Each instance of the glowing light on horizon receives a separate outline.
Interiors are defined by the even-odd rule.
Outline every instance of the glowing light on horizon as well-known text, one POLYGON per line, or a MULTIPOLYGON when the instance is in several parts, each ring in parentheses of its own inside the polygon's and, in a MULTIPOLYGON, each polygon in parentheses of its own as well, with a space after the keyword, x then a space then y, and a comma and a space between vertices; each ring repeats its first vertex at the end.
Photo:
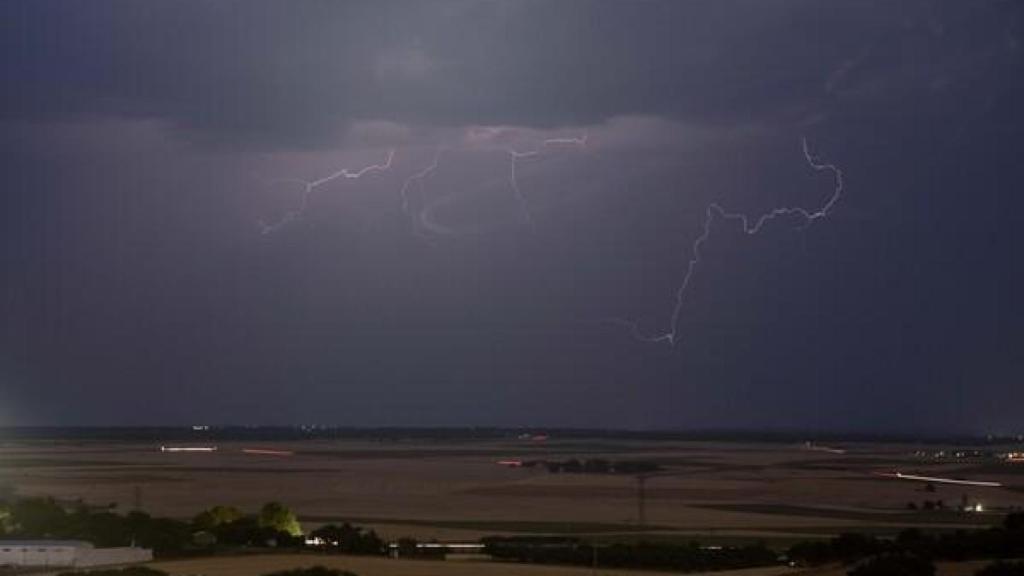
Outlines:
POLYGON ((803 445, 805 450, 829 453, 834 454, 842 455, 847 453, 847 450, 839 448, 835 448, 816 444, 812 442, 807 442, 803 445))

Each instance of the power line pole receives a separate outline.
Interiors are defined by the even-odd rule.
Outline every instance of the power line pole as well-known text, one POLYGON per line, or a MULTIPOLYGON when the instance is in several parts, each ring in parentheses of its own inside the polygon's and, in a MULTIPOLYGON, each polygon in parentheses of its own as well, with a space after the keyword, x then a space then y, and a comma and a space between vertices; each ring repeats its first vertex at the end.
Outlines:
POLYGON ((637 520, 638 526, 642 527, 646 525, 646 482, 648 478, 646 475, 639 475, 636 477, 637 485, 637 520))

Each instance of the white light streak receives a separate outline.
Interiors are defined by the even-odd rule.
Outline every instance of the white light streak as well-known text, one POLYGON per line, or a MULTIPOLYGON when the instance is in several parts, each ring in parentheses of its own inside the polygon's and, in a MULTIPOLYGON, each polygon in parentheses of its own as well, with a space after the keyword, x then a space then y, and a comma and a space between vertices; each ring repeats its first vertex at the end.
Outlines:
POLYGON ((937 477, 926 476, 907 474, 896 472, 892 477, 899 479, 926 482, 947 484, 986 487, 1002 487, 1003 483, 992 481, 977 481, 937 477))

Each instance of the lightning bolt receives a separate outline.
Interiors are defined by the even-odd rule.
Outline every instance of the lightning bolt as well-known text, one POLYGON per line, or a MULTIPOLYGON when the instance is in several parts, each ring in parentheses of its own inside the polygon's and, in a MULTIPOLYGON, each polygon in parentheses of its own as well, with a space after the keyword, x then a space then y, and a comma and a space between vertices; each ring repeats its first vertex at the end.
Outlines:
MULTIPOLYGON (((778 207, 754 219, 745 213, 726 211, 718 202, 707 205, 701 233, 693 242, 683 276, 675 292, 674 303, 669 318, 669 327, 665 332, 654 334, 644 333, 640 328, 639 322, 616 318, 608 321, 626 326, 635 338, 645 342, 675 344, 679 341, 679 323, 691 283, 702 260, 702 247, 709 241, 715 220, 738 221, 744 233, 750 236, 758 235, 767 223, 782 217, 797 217, 803 222, 795 228, 802 231, 815 222, 827 217, 841 197, 844 189, 843 172, 834 164, 819 161, 812 153, 807 141, 805 137, 801 140, 803 155, 808 165, 817 172, 831 172, 834 183, 833 192, 820 208, 778 207)), ((390 170, 395 153, 392 148, 383 163, 372 164, 355 171, 344 168, 316 180, 278 179, 273 182, 295 182, 303 187, 299 205, 274 223, 259 222, 262 235, 270 234, 302 218, 309 205, 310 198, 317 188, 338 179, 358 179, 368 174, 390 170)), ((430 163, 404 180, 399 192, 402 210, 413 219, 417 233, 426 232, 432 235, 449 235, 455 232, 431 219, 430 214, 436 204, 453 201, 449 196, 421 209, 415 216, 412 212, 411 192, 415 189, 422 193, 424 182, 438 170, 446 148, 438 147, 430 163)), ((519 185, 517 174, 519 162, 540 156, 549 147, 572 146, 586 148, 588 136, 585 131, 580 137, 564 137, 544 139, 532 150, 522 151, 510 147, 503 150, 509 159, 508 182, 528 224, 533 226, 533 218, 528 202, 519 185)))
POLYGON ((414 232, 418 235, 422 235, 421 232, 424 226, 423 220, 426 209, 418 217, 413 215, 410 208, 411 200, 409 195, 410 191, 414 186, 422 193, 423 187, 423 181, 428 178, 438 169, 442 155, 446 149, 438 147, 430 164, 406 178, 400 190, 401 208, 404 213, 411 218, 414 224, 414 232))
POLYGON ((743 231, 750 236, 758 235, 765 224, 778 218, 795 216, 801 219, 802 223, 796 230, 803 230, 815 222, 827 217, 841 197, 844 185, 842 171, 835 164, 819 162, 810 151, 806 138, 802 138, 802 149, 805 160, 812 169, 818 172, 829 172, 833 175, 834 187, 833 192, 823 206, 813 211, 799 207, 778 207, 753 220, 748 215, 737 212, 729 212, 716 203, 708 205, 703 222, 702 232, 694 241, 691 247, 691 256, 687 263, 684 275, 675 293, 674 305, 671 312, 668 331, 658 334, 644 334, 636 321, 613 319, 612 322, 626 326, 635 338, 645 342, 666 343, 673 347, 679 339, 679 320, 686 301, 687 293, 694 275, 702 260, 701 248, 709 239, 715 219, 740 222, 743 231))
POLYGON ((547 147, 558 146, 577 146, 581 148, 586 148, 588 135, 586 131, 579 137, 572 137, 552 138, 543 140, 537 148, 523 153, 512 148, 505 149, 510 158, 509 183, 518 202, 524 218, 529 225, 533 225, 533 218, 527 200, 518 184, 517 175, 517 168, 519 161, 536 157, 547 147))
MULTIPOLYGON (((417 215, 411 212, 411 193, 414 189, 422 192, 424 183, 440 166, 442 156, 448 149, 438 147, 431 163, 406 179, 400 191, 402 209, 413 221, 416 232, 427 238, 434 236, 449 236, 457 233, 444 225, 434 221, 431 215, 434 209, 441 205, 453 201, 448 197, 438 200, 422 208, 417 215)), ((568 146, 586 147, 588 135, 586 131, 580 136, 543 139, 533 150, 521 151, 510 148, 503 149, 509 160, 509 168, 508 181, 526 222, 532 225, 532 217, 527 200, 518 183, 517 174, 518 163, 523 160, 538 157, 546 148, 568 146)))
POLYGON ((371 164, 353 172, 348 168, 343 168, 326 176, 312 181, 297 179, 274 179, 272 183, 294 183, 303 186, 298 207, 286 213, 277 222, 269 223, 259 219, 257 223, 263 235, 271 234, 303 217, 308 207, 310 198, 317 188, 340 178, 345 179, 359 179, 368 174, 390 170, 395 153, 395 149, 390 149, 384 162, 379 164, 371 164))

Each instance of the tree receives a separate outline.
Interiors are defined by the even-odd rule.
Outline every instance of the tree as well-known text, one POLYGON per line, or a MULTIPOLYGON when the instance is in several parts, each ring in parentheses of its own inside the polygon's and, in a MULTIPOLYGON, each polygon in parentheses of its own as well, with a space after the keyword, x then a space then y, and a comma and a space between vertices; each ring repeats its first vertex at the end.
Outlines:
POLYGON ((987 566, 976 572, 976 576, 1024 576, 1024 563, 1020 562, 997 562, 987 566))
POLYGON ((1016 512, 1007 515, 1004 520, 1004 528, 1010 532, 1020 532, 1024 533, 1024 513, 1016 512))
POLYGON ((240 520, 244 515, 240 510, 232 506, 225 506, 217 505, 202 512, 193 519, 193 524, 196 529, 209 531, 219 526, 240 520))
POLYGON ((16 531, 22 535, 34 537, 59 537, 63 535, 59 533, 65 524, 68 516, 64 509, 51 498, 29 498, 15 502, 10 511, 16 531))
POLYGON ((859 564, 848 572, 848 576, 934 576, 936 572, 934 564, 929 560, 917 556, 902 554, 877 556, 859 564))
POLYGON ((295 514, 289 508, 278 502, 269 502, 263 506, 259 514, 258 525, 263 528, 269 528, 286 534, 293 537, 297 537, 302 535, 302 529, 295 514))
POLYGON ((366 532, 360 527, 351 525, 346 522, 340 526, 332 524, 325 525, 311 532, 310 537, 321 539, 330 547, 340 553, 376 555, 383 553, 385 544, 373 530, 366 532))
POLYGON ((14 530, 14 522, 10 510, 6 505, 0 504, 0 535, 4 535, 14 530))
POLYGON ((800 563, 814 566, 826 563, 835 559, 831 542, 818 540, 805 540, 794 544, 788 551, 786 555, 790 558, 800 563))
POLYGON ((884 550, 884 543, 875 537, 858 533, 844 533, 831 540, 831 546, 837 558, 847 562, 851 562, 857 559, 880 553, 884 550))
POLYGON ((212 530, 218 543, 232 546, 261 545, 265 543, 266 529, 262 529, 258 524, 256 518, 249 516, 245 516, 235 521, 221 525, 212 530))
POLYGON ((418 551, 417 540, 412 538, 404 537, 398 540, 398 555, 402 557, 411 557, 416 555, 418 551))
POLYGON ((313 567, 292 569, 273 572, 263 576, 357 576, 353 572, 332 569, 319 565, 313 567))

